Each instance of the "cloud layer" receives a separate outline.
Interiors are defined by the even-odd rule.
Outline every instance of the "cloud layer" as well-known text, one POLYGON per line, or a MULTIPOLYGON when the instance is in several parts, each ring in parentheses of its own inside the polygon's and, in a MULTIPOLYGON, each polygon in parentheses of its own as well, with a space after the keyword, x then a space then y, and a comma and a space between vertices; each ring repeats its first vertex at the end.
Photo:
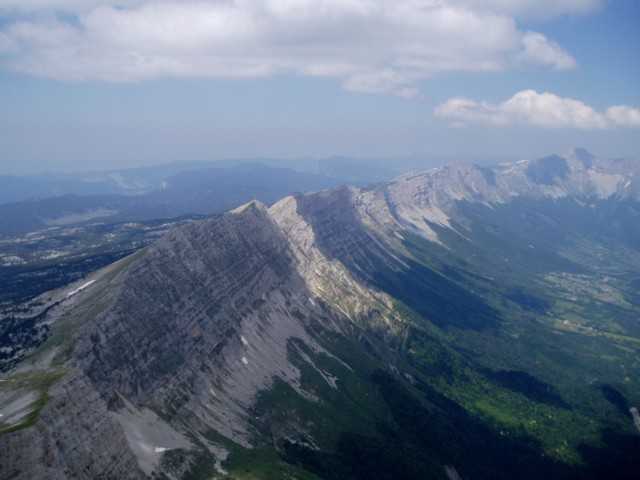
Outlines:
POLYGON ((160 77, 253 77, 286 74, 329 77, 339 80, 346 89, 360 92, 393 94, 408 97, 418 95, 417 82, 442 72, 459 71, 493 71, 533 66, 568 70, 576 65, 574 58, 559 45, 541 34, 519 29, 518 18, 588 13, 599 6, 599 0, 265 0, 168 0, 5 0, 0 7, 0 14, 10 19, 0 31, 0 62, 6 68, 34 75, 63 80, 125 82, 160 77))
POLYGON ((622 105, 611 107, 600 113, 590 106, 576 99, 561 97, 551 93, 539 93, 534 90, 524 90, 505 101, 497 104, 486 102, 480 102, 465 98, 452 98, 436 108, 435 115, 450 121, 456 126, 464 126, 470 124, 481 124, 502 127, 516 125, 528 125, 551 128, 602 129, 620 127, 640 127, 640 109, 622 105))

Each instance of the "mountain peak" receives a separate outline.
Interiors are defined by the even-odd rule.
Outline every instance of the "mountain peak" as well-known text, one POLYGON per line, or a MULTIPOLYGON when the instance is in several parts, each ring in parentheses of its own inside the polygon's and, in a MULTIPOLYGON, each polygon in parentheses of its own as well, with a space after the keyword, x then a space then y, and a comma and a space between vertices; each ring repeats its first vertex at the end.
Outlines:
POLYGON ((528 178, 534 183, 546 185, 553 185, 556 180, 559 179, 563 180, 567 178, 571 170, 569 165, 566 159, 556 154, 540 158, 529 163, 526 173, 528 178))
POLYGON ((235 214, 241 214, 249 212, 267 212, 267 207, 263 203, 257 200, 252 200, 231 210, 230 209, 230 213, 235 214))
POLYGON ((575 147, 569 152, 568 156, 576 159, 580 161, 584 167, 588 169, 594 166, 595 161, 596 157, 592 153, 585 149, 581 147, 575 147))

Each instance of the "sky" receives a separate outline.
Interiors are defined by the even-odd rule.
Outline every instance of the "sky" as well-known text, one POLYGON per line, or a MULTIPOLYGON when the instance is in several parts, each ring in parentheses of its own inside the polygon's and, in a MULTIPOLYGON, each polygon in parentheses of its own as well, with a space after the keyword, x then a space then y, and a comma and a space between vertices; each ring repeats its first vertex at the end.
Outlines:
POLYGON ((470 160, 477 158, 531 158, 582 146, 601 156, 640 158, 640 3, 636 0, 81 0, 0 0, 0 174, 22 174, 46 171, 111 169, 172 162, 261 157, 296 159, 338 156, 389 158, 416 157, 470 160))

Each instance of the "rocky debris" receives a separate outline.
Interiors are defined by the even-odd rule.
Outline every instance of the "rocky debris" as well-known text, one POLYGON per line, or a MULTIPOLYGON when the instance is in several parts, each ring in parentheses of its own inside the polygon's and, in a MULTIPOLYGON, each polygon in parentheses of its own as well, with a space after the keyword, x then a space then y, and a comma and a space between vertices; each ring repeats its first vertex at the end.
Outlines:
POLYGON ((175 449, 188 449, 192 447, 191 443, 182 434, 178 432, 149 409, 139 409, 122 397, 121 399, 125 407, 111 413, 122 427, 130 449, 136 457, 139 467, 145 474, 150 475, 157 470, 164 452, 175 449))
POLYGON ((18 480, 42 479, 61 480, 71 478, 113 478, 135 480, 146 478, 137 463, 136 458, 128 447, 127 441, 120 425, 109 413, 106 404, 87 378, 80 371, 70 372, 58 383, 51 388, 48 401, 40 413, 38 421, 32 426, 0 437, 0 477, 18 480))

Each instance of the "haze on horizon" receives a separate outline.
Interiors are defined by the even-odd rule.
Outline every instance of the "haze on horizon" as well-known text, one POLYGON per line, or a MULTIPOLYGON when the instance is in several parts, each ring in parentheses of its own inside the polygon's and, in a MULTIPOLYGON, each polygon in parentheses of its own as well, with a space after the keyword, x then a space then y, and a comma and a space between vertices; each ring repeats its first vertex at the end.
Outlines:
POLYGON ((409 1, 363 0, 176 1, 166 0, 3 0, 0 4, 0 174, 114 169, 175 162, 243 158, 311 159, 337 155, 364 158, 423 158, 438 161, 531 158, 582 146, 603 157, 640 157, 640 67, 636 57, 640 49, 640 4, 633 0, 521 0, 480 2, 476 0, 409 1))

